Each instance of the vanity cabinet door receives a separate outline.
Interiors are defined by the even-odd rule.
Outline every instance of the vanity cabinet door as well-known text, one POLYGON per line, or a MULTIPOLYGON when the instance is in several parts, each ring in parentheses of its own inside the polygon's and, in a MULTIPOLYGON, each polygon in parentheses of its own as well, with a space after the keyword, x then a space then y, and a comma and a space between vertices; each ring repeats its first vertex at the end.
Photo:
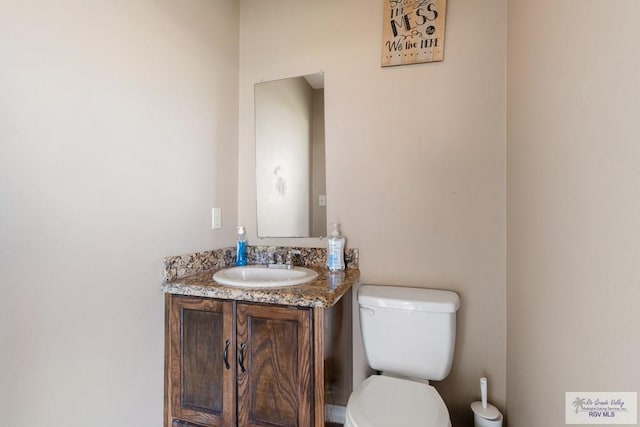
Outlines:
POLYGON ((312 330, 311 309, 237 303, 237 351, 238 423, 240 427, 258 426, 309 427, 313 424, 312 351, 312 330))
POLYGON ((236 407, 235 397, 235 346, 233 330, 233 302, 205 298, 182 296, 172 296, 169 300, 169 339, 170 343, 168 379, 170 383, 168 401, 171 420, 169 426, 187 426, 192 423, 202 426, 235 426, 236 407))

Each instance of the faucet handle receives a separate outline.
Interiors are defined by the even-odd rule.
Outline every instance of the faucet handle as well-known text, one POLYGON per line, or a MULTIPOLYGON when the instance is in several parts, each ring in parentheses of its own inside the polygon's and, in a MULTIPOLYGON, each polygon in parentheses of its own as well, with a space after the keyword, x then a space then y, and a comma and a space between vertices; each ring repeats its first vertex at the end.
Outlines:
POLYGON ((287 256, 287 254, 286 250, 281 248, 277 248, 274 252, 273 255, 274 263, 278 265, 283 265, 287 256))
POLYGON ((267 249, 261 249, 256 252, 256 259, 258 264, 262 264, 265 265, 269 263, 269 254, 267 249))
POLYGON ((268 249, 267 252, 267 259, 266 261, 267 265, 270 265, 275 263, 275 251, 270 249, 268 249))

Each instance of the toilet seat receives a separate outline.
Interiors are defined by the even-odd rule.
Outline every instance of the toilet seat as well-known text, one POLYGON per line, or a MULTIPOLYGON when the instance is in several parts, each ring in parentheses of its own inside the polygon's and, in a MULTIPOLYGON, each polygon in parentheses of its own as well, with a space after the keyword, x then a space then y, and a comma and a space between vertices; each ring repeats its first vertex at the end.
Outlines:
POLYGON ((347 406, 345 427, 451 427, 449 415, 446 405, 436 390, 430 385, 406 379, 395 378, 382 375, 374 375, 369 377, 354 390, 349 399, 347 406))

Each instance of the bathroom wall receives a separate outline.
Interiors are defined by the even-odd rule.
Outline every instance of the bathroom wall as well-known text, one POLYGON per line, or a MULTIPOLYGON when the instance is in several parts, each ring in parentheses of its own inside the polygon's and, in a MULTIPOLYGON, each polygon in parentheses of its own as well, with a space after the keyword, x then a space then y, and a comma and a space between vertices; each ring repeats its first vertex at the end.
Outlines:
POLYGON ((163 296, 159 290, 162 279, 162 257, 233 244, 237 214, 237 149, 238 7, 235 2, 202 0, 61 1, 0 1, 0 221, 0 424, 4 427, 161 426, 163 413, 163 296), (212 232, 210 210, 214 206, 223 208, 223 230, 212 232))
POLYGON ((609 2, 554 0, 509 0, 508 91, 508 359, 508 413, 510 424, 518 427, 565 426, 565 392, 586 391, 640 391, 640 345, 638 341, 640 286, 639 256, 640 252, 640 130, 637 123, 640 106, 638 23, 640 4, 632 0, 609 2))
MULTIPOLYGON (((454 370, 446 381, 435 384, 451 409, 455 426, 471 422, 470 403, 479 397, 478 378, 484 375, 490 379, 490 398, 503 409, 505 402, 506 330, 505 235, 506 1, 449 2, 444 62, 381 69, 382 2, 315 0, 302 3, 292 0, 240 0, 239 222, 248 226, 250 243, 256 243, 255 205, 253 84, 260 81, 325 71, 327 185, 327 220, 340 222, 349 246, 360 248, 361 282, 452 289, 462 296, 454 370)), ((360 343, 355 341, 355 383, 362 381, 367 369, 360 343)))

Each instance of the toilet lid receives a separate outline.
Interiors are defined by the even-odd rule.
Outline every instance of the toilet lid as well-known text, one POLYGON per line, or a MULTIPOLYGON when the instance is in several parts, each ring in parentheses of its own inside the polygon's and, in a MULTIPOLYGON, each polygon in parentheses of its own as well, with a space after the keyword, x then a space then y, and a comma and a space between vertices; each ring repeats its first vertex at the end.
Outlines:
POLYGON ((432 386, 414 381, 378 375, 374 375, 368 378, 353 391, 347 406, 347 417, 353 427, 451 427, 449 414, 445 404, 440 396, 432 386))

